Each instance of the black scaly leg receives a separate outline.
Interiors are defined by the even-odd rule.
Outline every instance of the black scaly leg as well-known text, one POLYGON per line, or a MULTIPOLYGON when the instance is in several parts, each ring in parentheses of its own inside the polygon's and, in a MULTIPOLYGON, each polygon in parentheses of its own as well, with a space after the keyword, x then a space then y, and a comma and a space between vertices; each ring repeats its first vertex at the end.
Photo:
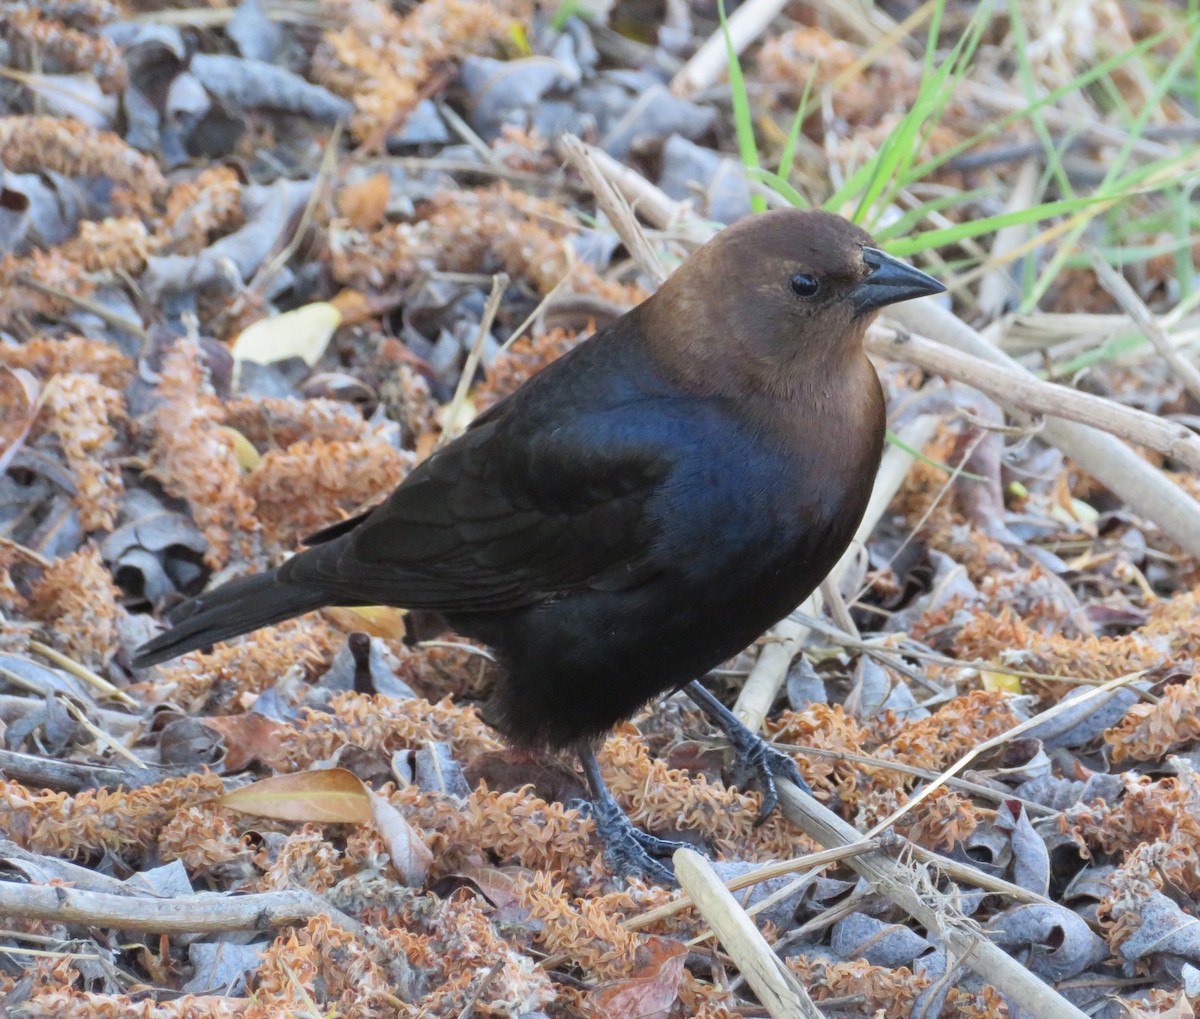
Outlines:
POLYGON ((759 789, 764 799, 755 825, 761 825, 778 806, 777 778, 791 781, 803 791, 811 794, 811 790, 791 757, 769 746, 762 737, 752 731, 698 680, 688 683, 683 689, 711 721, 725 733, 735 753, 735 782, 740 787, 751 786, 759 789))
POLYGON ((592 806, 597 832, 602 841, 605 861, 614 872, 626 876, 643 876, 658 884, 675 885, 673 868, 654 857, 669 856, 678 848, 689 848, 685 843, 660 839, 636 827, 617 803, 603 781, 593 748, 586 747, 577 751, 592 795, 592 806))

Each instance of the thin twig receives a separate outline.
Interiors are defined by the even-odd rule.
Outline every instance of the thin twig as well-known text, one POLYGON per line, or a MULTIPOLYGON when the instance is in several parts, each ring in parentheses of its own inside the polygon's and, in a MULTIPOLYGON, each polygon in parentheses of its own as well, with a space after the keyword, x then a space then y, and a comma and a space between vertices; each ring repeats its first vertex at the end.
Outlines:
POLYGON ((130 707, 139 707, 138 702, 98 674, 51 647, 39 641, 31 639, 28 643, 29 649, 45 658, 98 691, 101 695, 118 700, 130 707))
POLYGON ((1200 400, 1200 370, 1175 347, 1165 329, 1124 277, 1110 266, 1098 252, 1093 250, 1090 254, 1091 261, 1100 283, 1148 338, 1182 384, 1195 399, 1200 400))
POLYGON ((668 275, 637 221, 629 204, 609 180, 585 144, 573 135, 565 135, 560 141, 562 152, 567 160, 577 171, 592 190, 598 205, 604 212, 641 270, 647 275, 656 288, 668 275))
POLYGON ((1018 736, 1068 711, 1074 710, 1081 704, 1100 695, 1127 685, 1145 674, 1145 670, 1139 670, 1113 679, 1083 693, 1077 698, 1061 700, 1050 708, 1024 721, 1000 734, 976 746, 939 774, 938 778, 923 788, 891 814, 872 828, 868 836, 877 837, 900 820, 982 754, 1003 745, 1018 736))
POLYGON ((169 934, 255 931, 297 924, 319 915, 330 916, 338 926, 358 935, 363 929, 359 923, 314 894, 298 889, 232 896, 225 893, 203 893, 175 898, 148 898, 89 891, 61 886, 18 884, 0 880, 0 915, 70 924, 169 934))
POLYGON ((445 422, 438 444, 439 448, 461 432, 458 422, 482 354, 483 345, 490 331, 509 282, 508 274, 500 273, 492 278, 492 289, 487 300, 476 337, 458 380, 455 392, 446 412, 445 422))
POLYGON ((95 739, 114 753, 123 758, 133 766, 140 769, 148 769, 149 765, 138 757, 125 746, 90 720, 82 709, 78 707, 70 697, 60 694, 58 700, 83 728, 95 739))

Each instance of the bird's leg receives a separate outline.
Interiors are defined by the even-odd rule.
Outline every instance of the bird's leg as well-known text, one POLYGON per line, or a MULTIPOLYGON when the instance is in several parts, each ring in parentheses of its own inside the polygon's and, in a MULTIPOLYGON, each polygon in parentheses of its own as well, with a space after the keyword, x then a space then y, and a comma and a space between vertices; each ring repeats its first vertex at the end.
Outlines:
POLYGON ((636 827, 618 804, 603 781, 593 748, 588 746, 577 750, 592 796, 592 809, 597 831, 603 845, 604 859, 614 872, 626 876, 643 876, 661 884, 674 885, 675 880, 672 868, 654 857, 669 856, 679 848, 688 848, 685 843, 660 839, 636 827))
POLYGON ((805 792, 812 793, 791 757, 769 746, 763 738, 751 730, 699 681, 695 680, 687 684, 683 689, 708 718, 725 733, 735 753, 735 783, 740 786, 757 786, 764 797, 755 825, 761 825, 778 806, 777 778, 790 781, 805 792))

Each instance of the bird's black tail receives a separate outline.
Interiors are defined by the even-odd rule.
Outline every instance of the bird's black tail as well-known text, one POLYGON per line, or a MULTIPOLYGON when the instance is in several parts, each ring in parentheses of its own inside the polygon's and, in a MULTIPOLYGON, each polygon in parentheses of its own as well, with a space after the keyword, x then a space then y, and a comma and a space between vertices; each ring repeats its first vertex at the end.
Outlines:
POLYGON ((278 578, 276 569, 233 580, 182 604, 170 614, 172 628, 141 646, 136 653, 133 663, 138 668, 156 664, 190 651, 288 619, 333 603, 330 595, 311 586, 285 583, 278 578))

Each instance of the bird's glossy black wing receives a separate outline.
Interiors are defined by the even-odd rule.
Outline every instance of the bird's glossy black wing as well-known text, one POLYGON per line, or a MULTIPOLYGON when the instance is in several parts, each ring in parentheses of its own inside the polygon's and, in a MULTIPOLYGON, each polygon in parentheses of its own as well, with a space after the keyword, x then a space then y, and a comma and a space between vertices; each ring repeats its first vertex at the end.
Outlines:
POLYGON ((385 502, 339 536, 290 560, 281 571, 285 580, 317 584, 336 595, 341 587, 359 603, 366 600, 451 612, 489 611, 515 607, 583 588, 618 589, 638 582, 656 569, 651 554, 657 527, 646 506, 670 470, 669 458, 646 425, 654 415, 620 408, 534 429, 516 442, 511 431, 526 424, 519 415, 493 414, 419 466, 385 502))

